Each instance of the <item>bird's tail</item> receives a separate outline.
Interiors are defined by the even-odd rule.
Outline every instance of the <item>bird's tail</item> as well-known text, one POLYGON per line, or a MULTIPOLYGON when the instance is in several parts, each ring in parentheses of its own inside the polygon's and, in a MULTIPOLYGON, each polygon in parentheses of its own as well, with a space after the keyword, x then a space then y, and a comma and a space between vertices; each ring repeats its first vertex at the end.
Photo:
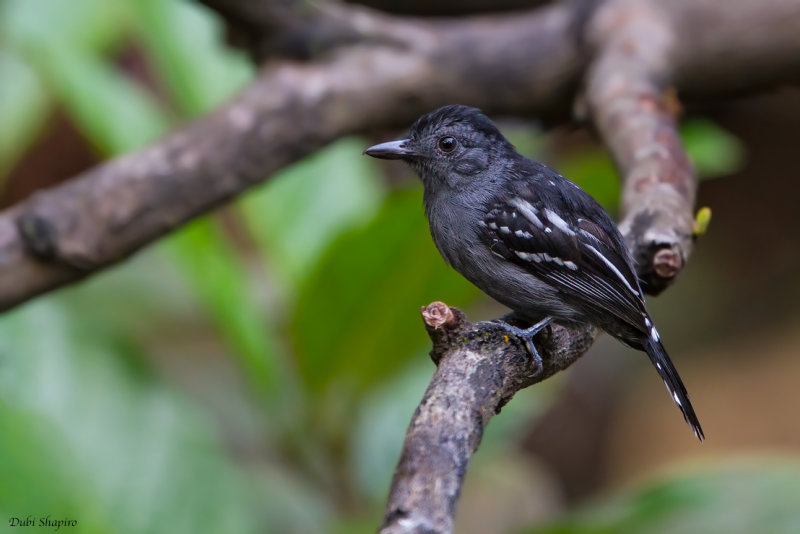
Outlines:
POLYGON ((670 359, 654 328, 652 328, 652 332, 645 345, 645 350, 664 382, 671 396, 682 412, 685 419, 698 439, 702 442, 705 437, 699 421, 695 413, 686 390, 678 373, 670 359))

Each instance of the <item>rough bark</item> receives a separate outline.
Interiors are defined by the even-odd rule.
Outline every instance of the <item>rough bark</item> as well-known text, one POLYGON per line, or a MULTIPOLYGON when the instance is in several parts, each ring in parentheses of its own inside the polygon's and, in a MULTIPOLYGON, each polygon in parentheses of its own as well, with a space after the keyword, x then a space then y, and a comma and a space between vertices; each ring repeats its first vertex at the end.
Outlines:
MULTIPOLYGON (((6 309, 122 260, 184 222, 223 203, 282 168, 341 136, 409 124, 416 116, 444 103, 460 102, 480 106, 490 113, 535 116, 557 122, 566 120, 586 70, 590 99, 601 95, 602 61, 591 66, 592 58, 626 46, 609 36, 626 23, 625 14, 604 25, 594 18, 625 4, 609 0, 597 11, 580 2, 549 5, 531 11, 505 15, 430 20, 390 16, 353 6, 327 5, 312 15, 328 34, 358 35, 358 39, 332 40, 320 45, 313 62, 273 59, 266 63, 257 79, 228 104, 141 151, 118 158, 0 213, 0 309, 6 309)), ((659 89, 670 87, 701 100, 765 89, 800 78, 800 0, 729 1, 720 14, 725 24, 707 24, 719 5, 709 1, 676 0, 650 8, 658 24, 668 27, 671 36, 666 63, 648 91, 654 132, 667 132, 668 145, 645 147, 653 154, 669 153, 652 172, 677 169, 680 182, 688 183, 681 151, 669 131, 674 121, 659 89)), ((623 166, 626 151, 637 155, 636 147, 625 147, 631 136, 613 137, 604 117, 616 118, 616 111, 599 112, 594 108, 597 127, 623 166)), ((675 229, 676 240, 683 243, 682 263, 687 259, 686 230, 692 191, 685 188, 683 198, 676 194, 674 211, 685 220, 675 229)), ((247 16, 241 5, 265 6, 271 3, 226 0, 227 11, 247 16)), ((664 249, 663 231, 651 240, 655 250, 664 249)), ((630 162, 630 171, 646 167, 638 157, 630 162)), ((649 65, 643 65, 638 75, 652 75, 649 65)), ((635 201, 630 194, 626 199, 629 214, 635 201)), ((633 38, 650 39, 649 33, 634 33, 633 38)), ((636 42, 644 50, 662 48, 636 42)))
POLYGON ((677 129, 676 115, 679 109, 675 93, 669 85, 671 81, 669 57, 677 36, 673 27, 664 23, 667 17, 662 4, 626 0, 605 4, 599 8, 588 30, 588 36, 597 54, 588 71, 586 95, 594 124, 614 157, 625 184, 622 204, 624 213, 629 214, 622 229, 628 236, 637 264, 646 267, 640 274, 645 291, 658 294, 677 276, 691 250, 696 181, 692 166, 683 148, 677 129))
MULTIPOLYGON (((415 117, 440 105, 457 102, 481 107, 490 114, 535 116, 552 123, 568 121, 572 108, 583 109, 614 156, 624 182, 625 231, 648 291, 659 292, 675 278, 691 252, 695 180, 676 130, 677 97, 693 102, 764 90, 800 80, 800 0, 671 0, 620 0, 564 2, 510 14, 434 19, 393 16, 352 5, 258 0, 205 0, 226 18, 232 37, 264 62, 257 78, 228 104, 143 150, 106 163, 0 213, 0 309, 8 309, 35 296, 80 279, 125 258, 194 217, 207 212, 340 136, 408 125, 415 117)), ((439 324, 429 308, 428 319, 438 370, 413 420, 392 487, 383 531, 450 533, 460 486, 468 463, 491 416, 520 389, 567 366, 588 348, 597 332, 584 328, 568 330, 557 327, 539 339, 546 372, 531 379, 525 349, 489 325, 471 325, 459 313, 439 324)))
MULTIPOLYGON (((410 424, 391 487, 380 534, 446 534, 452 532, 458 496, 471 455, 476 451, 488 421, 518 391, 542 380, 572 364, 589 349, 600 331, 589 325, 566 327, 558 324, 546 329, 537 338, 537 348, 544 361, 543 373, 533 376, 527 349, 518 340, 510 339, 505 330, 489 323, 470 324, 460 311, 449 308, 444 303, 434 303, 423 309, 423 318, 433 343, 431 355, 438 367, 410 424)), ((643 239, 658 221, 672 235, 679 235, 674 228, 681 228, 686 213, 691 212, 695 181, 691 179, 691 192, 658 219, 649 215, 663 186, 656 180, 638 181, 635 186, 638 199, 647 199, 640 204, 632 203, 620 226, 636 257, 647 257, 652 249, 651 241, 643 239)), ((641 262, 637 265, 639 277, 651 276, 650 262, 641 262)), ((622 191, 631 189, 631 174, 625 174, 626 184, 622 191)), ((645 107, 644 123, 649 120, 650 107, 645 107)), ((677 138, 673 121, 671 135, 677 138)), ((637 137, 630 137, 631 142, 638 143, 637 137)), ((679 247, 683 242, 677 238, 675 242, 679 247)))
POLYGON ((548 354, 543 370, 538 376, 524 344, 510 339, 505 330, 493 323, 470 323, 462 312, 437 301, 422 309, 422 314, 433 345, 431 356, 438 367, 409 426, 392 484, 381 534, 452 532, 456 505, 469 460, 480 444, 484 428, 517 391, 540 381, 567 367, 589 348, 598 332, 594 328, 556 326, 546 329, 537 338, 537 347, 548 354))

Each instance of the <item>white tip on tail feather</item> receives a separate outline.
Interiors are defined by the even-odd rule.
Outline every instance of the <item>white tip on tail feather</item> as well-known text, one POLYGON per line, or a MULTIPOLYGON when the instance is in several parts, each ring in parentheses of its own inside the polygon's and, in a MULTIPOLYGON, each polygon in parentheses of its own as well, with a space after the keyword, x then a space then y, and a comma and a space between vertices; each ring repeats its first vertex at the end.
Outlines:
POLYGON ((654 342, 658 342, 660 338, 660 337, 654 325, 650 329, 650 335, 652 339, 654 342))

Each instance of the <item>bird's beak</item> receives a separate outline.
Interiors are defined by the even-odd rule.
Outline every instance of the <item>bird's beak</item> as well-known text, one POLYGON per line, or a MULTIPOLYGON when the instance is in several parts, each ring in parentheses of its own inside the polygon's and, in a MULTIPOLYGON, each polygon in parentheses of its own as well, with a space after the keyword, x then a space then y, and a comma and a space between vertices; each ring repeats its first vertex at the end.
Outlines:
POLYGON ((381 159, 403 159, 417 154, 415 152, 407 147, 409 140, 404 138, 403 140, 393 141, 371 146, 364 151, 364 154, 381 159))

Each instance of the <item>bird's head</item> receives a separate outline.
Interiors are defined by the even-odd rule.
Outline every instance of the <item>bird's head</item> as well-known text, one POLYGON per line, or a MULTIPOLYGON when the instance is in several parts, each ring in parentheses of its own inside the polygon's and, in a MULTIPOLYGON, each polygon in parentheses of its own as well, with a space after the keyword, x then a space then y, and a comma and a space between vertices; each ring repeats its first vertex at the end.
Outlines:
POLYGON ((503 165, 504 161, 516 154, 513 147, 500 132, 491 120, 478 109, 460 105, 449 105, 441 108, 419 118, 412 126, 406 139, 379 144, 366 149, 364 154, 383 159, 401 159, 410 164, 424 182, 426 191, 433 192, 445 189, 464 189, 478 186, 503 174, 494 171, 496 166, 503 165))

